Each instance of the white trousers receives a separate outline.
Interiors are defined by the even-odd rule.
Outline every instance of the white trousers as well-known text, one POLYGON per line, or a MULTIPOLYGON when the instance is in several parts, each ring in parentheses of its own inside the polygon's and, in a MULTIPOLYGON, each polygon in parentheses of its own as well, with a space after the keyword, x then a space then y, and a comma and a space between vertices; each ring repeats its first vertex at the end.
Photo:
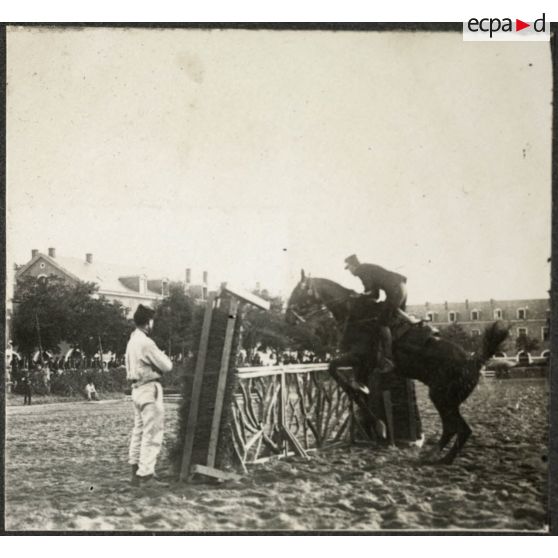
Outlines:
POLYGON ((132 399, 134 411, 134 426, 132 432, 129 453, 129 464, 138 466, 137 476, 154 475, 156 461, 162 445, 164 433, 164 415, 163 392, 162 386, 157 382, 151 382, 132 389, 132 399))

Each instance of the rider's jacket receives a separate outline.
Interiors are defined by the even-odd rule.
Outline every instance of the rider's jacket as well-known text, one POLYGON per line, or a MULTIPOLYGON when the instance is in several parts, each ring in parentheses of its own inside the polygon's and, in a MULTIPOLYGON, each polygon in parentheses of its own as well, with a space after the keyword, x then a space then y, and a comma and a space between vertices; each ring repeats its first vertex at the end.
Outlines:
POLYGON ((406 283, 407 279, 399 273, 393 272, 374 264, 363 263, 358 266, 353 274, 360 278, 363 284, 365 292, 369 292, 378 297, 380 288, 388 295, 399 288, 402 283, 406 283))

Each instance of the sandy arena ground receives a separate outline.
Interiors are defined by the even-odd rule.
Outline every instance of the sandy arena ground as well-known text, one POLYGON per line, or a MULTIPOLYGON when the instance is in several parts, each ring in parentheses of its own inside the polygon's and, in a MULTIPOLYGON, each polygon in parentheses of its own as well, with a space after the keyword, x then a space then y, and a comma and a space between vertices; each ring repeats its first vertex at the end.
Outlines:
MULTIPOLYGON (((419 450, 373 450, 369 448, 338 449, 315 454, 309 463, 296 458, 259 465, 250 477, 238 483, 181 485, 175 483, 168 489, 153 489, 147 494, 129 487, 129 469, 126 460, 128 438, 132 419, 131 403, 121 401, 93 403, 79 402, 7 408, 6 450, 6 530, 318 530, 439 529, 544 530, 546 514, 548 387, 546 380, 484 380, 462 409, 474 432, 462 456, 450 467, 419 465, 419 450)), ((424 428, 429 442, 421 452, 429 451, 441 428, 422 386, 419 391, 424 428)), ((168 433, 173 430, 178 405, 168 403, 168 433)), ((160 468, 163 472, 167 462, 161 458, 160 468)))

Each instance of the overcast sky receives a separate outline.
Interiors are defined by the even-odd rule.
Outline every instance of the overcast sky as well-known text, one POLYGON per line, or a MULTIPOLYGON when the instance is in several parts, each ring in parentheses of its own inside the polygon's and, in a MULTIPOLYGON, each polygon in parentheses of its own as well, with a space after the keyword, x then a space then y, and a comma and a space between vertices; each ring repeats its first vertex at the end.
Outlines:
POLYGON ((59 255, 82 257, 89 251, 99 260, 148 267, 174 279, 183 279, 185 267, 193 268, 196 281, 207 268, 213 286, 227 280, 249 288, 259 282, 273 292, 290 293, 302 268, 359 290, 361 284, 344 270, 343 259, 355 251, 362 261, 373 262, 407 275, 410 302, 546 297, 549 281, 551 166, 551 61, 548 43, 464 43, 460 33, 394 33, 153 30, 12 30, 8 31, 7 214, 8 266, 28 261, 31 249, 55 246, 59 255))

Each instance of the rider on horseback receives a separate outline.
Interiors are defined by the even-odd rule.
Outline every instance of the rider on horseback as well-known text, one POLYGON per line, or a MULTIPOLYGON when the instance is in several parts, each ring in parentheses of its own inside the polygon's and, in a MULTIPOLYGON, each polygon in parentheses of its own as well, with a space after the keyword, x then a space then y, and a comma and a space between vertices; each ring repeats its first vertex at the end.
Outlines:
POLYGON ((353 254, 345 259, 346 267, 352 274, 360 278, 365 290, 364 295, 377 300, 379 296, 379 291, 384 290, 386 297, 384 304, 384 308, 379 318, 380 336, 382 344, 383 360, 381 371, 385 373, 391 372, 394 368, 392 348, 392 337, 389 325, 398 309, 405 310, 407 297, 406 278, 402 275, 385 269, 377 265, 359 262, 357 256, 353 254))

